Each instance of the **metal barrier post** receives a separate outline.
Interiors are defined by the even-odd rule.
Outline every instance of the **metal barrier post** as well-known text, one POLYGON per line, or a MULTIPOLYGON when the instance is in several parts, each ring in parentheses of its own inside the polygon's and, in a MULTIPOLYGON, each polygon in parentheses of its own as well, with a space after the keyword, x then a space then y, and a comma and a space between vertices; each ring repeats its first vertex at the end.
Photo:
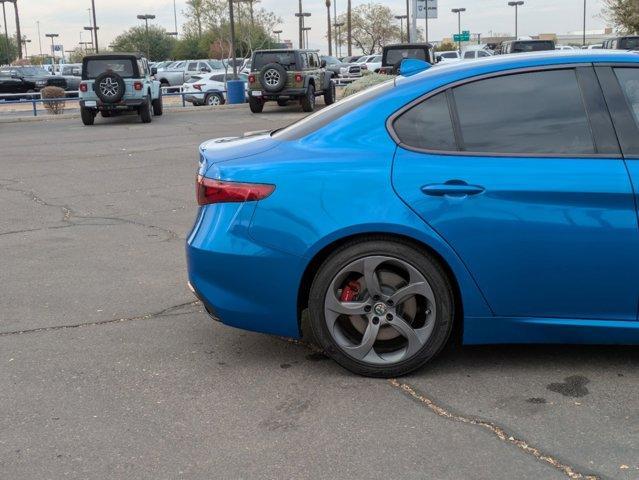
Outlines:
POLYGON ((31 95, 31 99, 33 107, 33 112, 34 116, 37 116, 37 110, 36 101, 34 97, 32 96, 31 95))
POLYGON ((184 92, 180 92, 181 97, 182 101, 182 105, 183 107, 187 106, 185 104, 185 96, 184 92))

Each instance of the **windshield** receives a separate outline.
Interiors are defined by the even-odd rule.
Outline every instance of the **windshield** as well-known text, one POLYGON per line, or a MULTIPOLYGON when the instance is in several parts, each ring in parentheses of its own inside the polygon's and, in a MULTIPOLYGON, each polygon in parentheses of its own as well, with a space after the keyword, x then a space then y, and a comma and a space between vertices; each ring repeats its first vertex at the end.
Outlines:
POLYGON ((210 67, 211 67, 212 70, 224 70, 225 68, 223 62, 219 60, 210 60, 207 62, 210 67))
POLYGON ((531 52, 538 51, 553 50, 555 49, 554 42, 550 41, 534 41, 530 42, 515 42, 512 49, 513 53, 531 52))
POLYGON ((277 139, 287 141, 299 139, 312 133, 346 114, 351 112, 366 103, 382 95, 394 87, 394 80, 390 80, 383 83, 379 84, 347 97, 285 128, 273 132, 272 136, 277 139))
POLYGON ((99 75, 107 71, 116 73, 124 78, 134 78, 134 62, 127 58, 125 59, 108 59, 93 59, 87 60, 85 73, 87 79, 94 79, 99 75))
POLYGON ((422 48, 403 48, 401 49, 388 49, 386 53, 386 66, 393 66, 399 63, 404 59, 408 58, 421 60, 428 61, 427 56, 426 50, 422 48))
POLYGON ((620 47, 621 49, 632 50, 639 50, 639 37, 627 37, 620 40, 620 47))
POLYGON ((337 58, 330 56, 324 56, 326 57, 322 57, 326 62, 327 65, 333 65, 341 63, 337 58))
POLYGON ((50 72, 42 68, 30 67, 20 67, 22 68, 17 68, 16 70, 19 75, 28 76, 49 76, 50 72))
POLYGON ((264 52, 256 53, 253 60, 252 69, 258 71, 268 64, 275 63, 282 65, 287 70, 295 69, 296 63, 295 53, 285 51, 279 52, 273 51, 275 52, 264 52))
POLYGON ((457 58, 458 56, 457 52, 442 52, 440 55, 441 57, 446 58, 457 58))

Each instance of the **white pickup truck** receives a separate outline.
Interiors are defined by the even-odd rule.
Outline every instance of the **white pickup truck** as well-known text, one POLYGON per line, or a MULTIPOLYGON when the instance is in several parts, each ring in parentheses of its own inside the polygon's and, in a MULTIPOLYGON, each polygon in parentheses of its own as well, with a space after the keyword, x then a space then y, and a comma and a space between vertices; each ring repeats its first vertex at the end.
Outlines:
POLYGON ((225 70, 222 61, 218 60, 208 60, 191 60, 181 61, 171 66, 171 68, 166 70, 162 70, 157 73, 156 79, 161 82, 162 87, 177 87, 182 85, 194 75, 199 75, 209 73, 217 73, 225 70))

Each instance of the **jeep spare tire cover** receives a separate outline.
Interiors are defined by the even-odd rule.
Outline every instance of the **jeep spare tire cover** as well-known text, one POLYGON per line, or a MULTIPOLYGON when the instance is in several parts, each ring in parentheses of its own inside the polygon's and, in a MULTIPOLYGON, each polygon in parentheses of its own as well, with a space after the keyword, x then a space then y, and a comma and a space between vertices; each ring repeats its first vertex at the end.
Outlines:
POLYGON ((96 77, 93 88, 99 99, 106 103, 115 103, 120 101, 123 97, 125 93, 125 82, 121 76, 114 72, 104 72, 96 77))
POLYGON ((261 71, 259 77, 262 88, 268 92, 276 93, 284 89, 286 85, 288 75, 284 67, 276 63, 271 63, 264 66, 261 71))

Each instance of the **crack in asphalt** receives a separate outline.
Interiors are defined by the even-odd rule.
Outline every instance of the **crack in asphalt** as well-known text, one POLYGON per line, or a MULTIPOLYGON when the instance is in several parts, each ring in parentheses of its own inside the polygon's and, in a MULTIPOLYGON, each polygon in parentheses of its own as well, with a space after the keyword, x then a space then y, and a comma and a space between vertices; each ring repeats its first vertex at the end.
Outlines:
POLYGON ((0 185, 0 189, 13 192, 19 193, 26 196, 39 205, 50 208, 56 208, 60 209, 63 215, 61 221, 68 225, 62 225, 33 229, 4 232, 0 233, 0 236, 53 229, 67 228, 73 226, 99 225, 101 224, 86 224, 74 222, 73 219, 86 220, 100 220, 116 222, 120 224, 128 224, 159 231, 169 236, 165 241, 178 240, 184 240, 185 238, 180 236, 177 232, 166 228, 129 219, 120 217, 96 216, 86 216, 80 215, 75 212, 67 205, 55 204, 48 202, 32 190, 28 190, 17 188, 13 188, 6 185, 0 185))
MULTIPOLYGON (((136 316, 113 319, 82 323, 78 324, 62 325, 29 329, 18 331, 0 332, 0 337, 45 332, 52 331, 104 325, 116 323, 144 320, 167 316, 174 316, 178 315, 175 311, 185 307, 192 306, 199 304, 200 302, 196 300, 171 306, 163 309, 157 312, 149 313, 136 316)), ((183 312, 185 314, 192 312, 183 312)))
POLYGON ((561 472, 567 477, 574 480, 602 480, 602 476, 584 473, 579 471, 574 467, 562 462, 555 457, 545 452, 539 448, 509 433, 503 428, 495 424, 475 417, 454 413, 441 406, 409 384, 395 379, 390 379, 389 384, 393 387, 400 390, 406 395, 424 406, 440 417, 452 421, 480 427, 491 433, 500 440, 516 447, 521 451, 533 457, 537 460, 548 464, 561 472))

